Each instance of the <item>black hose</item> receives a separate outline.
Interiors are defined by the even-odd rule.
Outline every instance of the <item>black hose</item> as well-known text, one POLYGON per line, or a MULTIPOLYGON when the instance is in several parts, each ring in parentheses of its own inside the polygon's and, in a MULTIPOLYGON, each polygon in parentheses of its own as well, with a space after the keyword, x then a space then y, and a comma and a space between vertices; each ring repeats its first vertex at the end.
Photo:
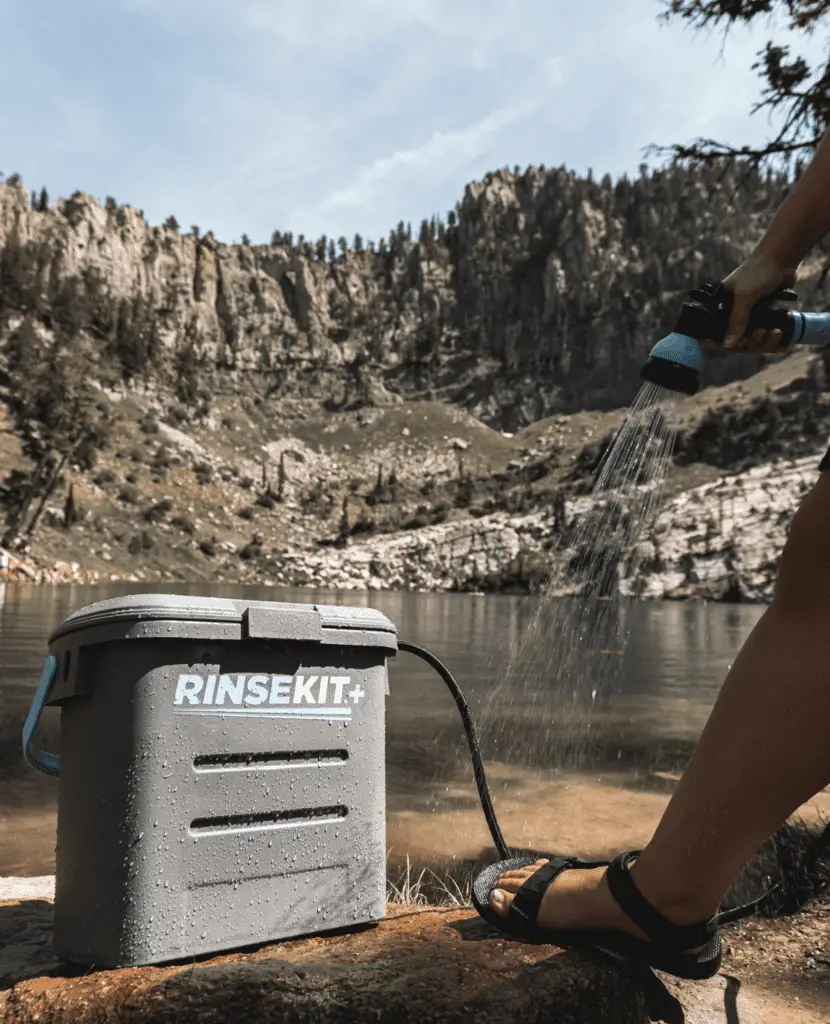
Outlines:
POLYGON ((481 755, 477 731, 467 702, 459 685, 448 668, 433 654, 426 649, 408 641, 398 640, 398 650, 417 656, 434 668, 448 686, 460 713, 471 755, 475 780, 485 818, 495 846, 501 858, 506 859, 511 858, 511 851, 504 839, 497 821, 481 755))

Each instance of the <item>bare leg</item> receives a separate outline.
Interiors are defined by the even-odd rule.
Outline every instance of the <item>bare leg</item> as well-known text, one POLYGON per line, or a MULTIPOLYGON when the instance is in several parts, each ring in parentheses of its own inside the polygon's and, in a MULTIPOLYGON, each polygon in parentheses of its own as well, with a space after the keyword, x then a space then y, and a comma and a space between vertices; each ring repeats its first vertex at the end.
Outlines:
MULTIPOLYGON (((764 840, 800 806, 830 781, 830 473, 823 473, 796 513, 782 557, 774 600, 758 622, 732 666, 695 751, 653 837, 630 871, 646 898, 678 925, 706 919, 717 909, 731 881, 764 840)), ((551 927, 615 927, 642 935, 613 902, 604 880, 604 869, 566 872, 550 887, 540 910, 539 923, 551 927)), ((512 895, 531 872, 533 868, 501 878, 490 902, 494 909, 506 914, 512 895)))

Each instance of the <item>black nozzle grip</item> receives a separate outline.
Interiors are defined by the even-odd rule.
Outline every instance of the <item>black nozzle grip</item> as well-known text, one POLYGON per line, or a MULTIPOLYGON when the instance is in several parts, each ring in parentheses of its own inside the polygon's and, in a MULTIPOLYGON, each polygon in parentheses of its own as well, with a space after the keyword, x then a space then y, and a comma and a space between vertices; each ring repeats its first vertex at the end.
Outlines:
MULTIPOLYGON (((779 329, 782 334, 781 348, 785 348, 791 343, 795 329, 795 319, 790 310, 782 307, 781 303, 797 301, 797 294, 791 288, 782 285, 774 292, 756 302, 751 309, 744 334, 751 335, 755 330, 762 329, 768 332, 779 329)), ((716 341, 722 343, 726 333, 733 308, 734 294, 721 283, 717 287, 715 297, 722 311, 720 315, 724 319, 723 334, 716 341)))
MULTIPOLYGON (((684 304, 676 328, 679 333, 687 334, 700 340, 709 340, 719 345, 723 343, 733 308, 734 298, 732 291, 721 284, 704 284, 690 292, 691 302, 684 304)), ((790 311, 781 304, 797 301, 797 294, 786 286, 780 286, 776 291, 755 303, 750 312, 745 333, 750 334, 759 328, 767 331, 780 330, 782 334, 781 351, 790 345, 795 331, 796 319, 790 311)))

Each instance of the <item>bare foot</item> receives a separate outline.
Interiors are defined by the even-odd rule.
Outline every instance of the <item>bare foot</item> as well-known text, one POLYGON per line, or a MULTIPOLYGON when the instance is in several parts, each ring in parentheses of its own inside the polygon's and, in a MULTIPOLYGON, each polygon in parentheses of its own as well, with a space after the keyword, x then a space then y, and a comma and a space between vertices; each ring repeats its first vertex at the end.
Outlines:
MULTIPOLYGON (((543 898, 537 920, 539 926, 551 929, 583 929, 590 928, 615 929, 640 939, 648 938, 622 910, 611 895, 605 876, 606 867, 587 869, 570 869, 561 873, 548 888, 543 898)), ((515 895, 527 879, 548 861, 541 860, 524 868, 507 872, 499 878, 490 894, 489 902, 491 907, 499 916, 506 917, 515 895)), ((674 920, 670 914, 665 915, 670 920, 674 920)))

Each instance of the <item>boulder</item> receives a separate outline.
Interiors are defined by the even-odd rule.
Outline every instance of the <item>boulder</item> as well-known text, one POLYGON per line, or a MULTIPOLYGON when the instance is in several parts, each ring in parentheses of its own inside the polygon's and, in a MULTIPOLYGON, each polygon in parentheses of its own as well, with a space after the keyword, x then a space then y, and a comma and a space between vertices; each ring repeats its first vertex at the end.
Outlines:
POLYGON ((373 1021, 401 1024, 517 1024, 646 1024, 649 1020, 701 1024, 739 1020, 744 1024, 821 1020, 810 1015, 778 1016, 765 1001, 746 994, 735 980, 724 976, 697 983, 661 982, 654 974, 595 955, 563 951, 551 946, 530 947, 504 940, 468 909, 389 905, 388 918, 377 926, 296 940, 176 965, 96 971, 59 962, 51 951, 52 904, 44 898, 0 903, 0 1018, 4 1024, 174 1024, 209 1024, 243 1021, 247 1024, 355 1024, 373 1021))

